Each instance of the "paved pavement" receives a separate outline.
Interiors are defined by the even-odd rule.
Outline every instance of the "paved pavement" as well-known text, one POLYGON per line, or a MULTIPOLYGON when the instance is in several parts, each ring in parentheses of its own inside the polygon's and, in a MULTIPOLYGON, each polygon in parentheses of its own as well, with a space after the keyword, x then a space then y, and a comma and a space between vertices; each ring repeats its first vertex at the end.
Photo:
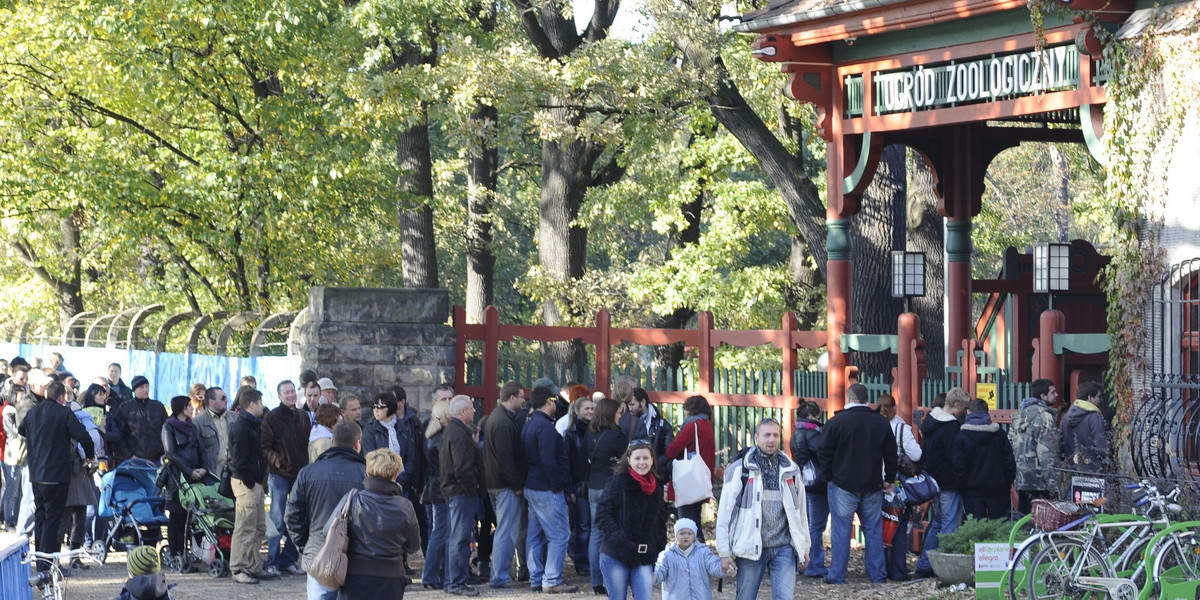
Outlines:
MULTIPOLYGON (((861 551, 856 551, 851 555, 849 581, 846 586, 831 586, 801 577, 797 583, 796 597, 815 600, 916 599, 926 600, 943 599, 963 600, 974 597, 973 590, 955 593, 936 588, 935 581, 929 580, 899 584, 871 585, 862 572, 861 551)), ((167 578, 175 587, 171 590, 175 600, 243 600, 272 599, 303 600, 306 593, 306 576, 288 575, 273 581, 265 581, 257 585, 237 585, 228 577, 216 579, 204 573, 179 575, 169 572, 167 578)), ((73 573, 67 582, 66 595, 67 600, 111 600, 118 595, 126 578, 125 553, 111 553, 104 566, 93 565, 89 569, 73 573)), ((492 590, 485 585, 479 588, 483 597, 501 600, 529 600, 542 597, 525 590, 492 590)), ((580 592, 566 597, 575 599, 602 600, 592 593, 588 578, 576 575, 568 562, 566 583, 579 586, 580 592)), ((440 591, 422 589, 418 579, 406 592, 406 598, 417 600, 449 600, 455 597, 440 591)), ((718 593, 714 582, 714 600, 734 600, 733 578, 726 578, 723 591, 718 593)), ((18 539, 10 533, 0 533, 0 547, 5 547, 18 539)), ((758 600, 770 600, 770 588, 765 581, 758 595, 758 600)), ((419 557, 410 560, 411 566, 419 571, 424 562, 419 557)), ((655 599, 660 598, 660 591, 655 589, 655 599)))

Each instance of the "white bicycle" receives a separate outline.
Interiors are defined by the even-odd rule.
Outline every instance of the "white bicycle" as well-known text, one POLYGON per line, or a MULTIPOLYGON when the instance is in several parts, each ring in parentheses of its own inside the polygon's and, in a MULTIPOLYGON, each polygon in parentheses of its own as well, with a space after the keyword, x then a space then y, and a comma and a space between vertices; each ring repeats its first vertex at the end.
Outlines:
POLYGON ((31 550, 27 552, 21 564, 47 565, 49 569, 36 571, 28 580, 30 587, 34 589, 34 597, 43 600, 64 600, 65 578, 61 563, 64 559, 70 561, 77 559, 91 561, 98 565, 104 565, 101 556, 85 548, 81 548, 62 552, 52 553, 44 553, 31 550))

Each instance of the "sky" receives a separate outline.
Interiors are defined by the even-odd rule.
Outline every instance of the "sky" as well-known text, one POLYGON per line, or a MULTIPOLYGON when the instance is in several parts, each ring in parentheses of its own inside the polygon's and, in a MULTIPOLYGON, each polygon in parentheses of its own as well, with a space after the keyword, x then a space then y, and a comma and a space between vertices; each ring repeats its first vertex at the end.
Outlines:
MULTIPOLYGON (((630 41, 639 41, 648 36, 652 25, 647 21, 643 21, 646 17, 639 12, 643 4, 642 0, 622 0, 617 16, 610 34, 614 37, 630 41)), ((573 0, 574 13, 577 26, 580 32, 585 28, 593 13, 594 0, 573 0)))

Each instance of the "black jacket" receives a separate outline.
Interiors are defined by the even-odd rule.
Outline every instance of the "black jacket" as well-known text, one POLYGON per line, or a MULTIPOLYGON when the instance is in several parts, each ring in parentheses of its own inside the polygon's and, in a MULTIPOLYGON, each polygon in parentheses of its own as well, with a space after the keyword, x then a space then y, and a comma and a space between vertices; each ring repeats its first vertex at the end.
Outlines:
MULTIPOLYGON (((791 456, 794 462, 802 468, 810 461, 819 468, 821 464, 818 453, 822 437, 822 431, 819 423, 808 418, 800 418, 794 429, 790 445, 791 456)), ((826 493, 827 487, 826 482, 822 481, 816 485, 806 487, 806 492, 826 493)))
POLYGON ((960 424, 956 419, 945 421, 934 418, 932 413, 922 421, 920 428, 924 442, 923 455, 923 462, 928 472, 938 483, 940 488, 945 490, 956 491, 960 490, 960 485, 953 472, 952 460, 955 440, 959 434, 960 424))
POLYGON ((642 493, 639 483, 627 472, 612 476, 606 485, 599 499, 594 530, 601 534, 601 552, 628 566, 653 565, 659 553, 667 544, 666 525, 669 509, 662 496, 661 486, 649 495, 642 493))
POLYGON ((352 489, 362 489, 366 474, 365 459, 351 448, 333 446, 324 452, 311 464, 301 469, 288 497, 285 515, 286 527, 293 540, 303 551, 301 567, 307 569, 325 540, 325 525, 343 496, 352 489))
POLYGON ((425 454, 428 464, 424 474, 426 478, 422 503, 427 504, 441 503, 446 501, 441 491, 440 462, 440 451, 439 446, 444 433, 444 428, 425 440, 425 454))
POLYGON ((613 470, 628 446, 626 433, 617 429, 609 429, 596 433, 589 431, 585 439, 585 447, 587 451, 590 465, 587 487, 592 490, 600 490, 605 488, 607 482, 613 475, 613 470))
POLYGON ((69 484, 72 472, 72 461, 64 460, 74 449, 72 440, 81 444, 87 457, 94 458, 94 445, 90 435, 69 408, 49 400, 43 400, 31 408, 18 427, 19 434, 27 440, 27 464, 30 481, 36 483, 69 484))
POLYGON ((527 472, 527 467, 521 442, 522 412, 512 412, 500 404, 484 421, 484 464, 487 490, 507 489, 512 490, 519 490, 523 488, 527 472))
MULTIPOLYGON (((420 421, 415 412, 407 407, 404 415, 397 414, 395 426, 399 445, 399 451, 404 467, 397 481, 405 491, 406 497, 417 498, 422 491, 425 483, 424 470, 426 459, 424 449, 424 436, 420 421)), ((363 428, 362 450, 364 455, 375 449, 389 447, 389 437, 387 427, 380 422, 373 420, 363 428)))
POLYGON ((657 409, 648 403, 647 410, 653 412, 647 434, 654 454, 656 476, 660 479, 667 479, 667 468, 671 461, 666 456, 666 451, 675 438, 675 431, 673 425, 661 416, 657 409))
POLYGON ((566 491, 570 484, 569 465, 563 438, 558 433, 551 417, 542 411, 534 411, 521 433, 528 470, 525 487, 532 490, 559 492, 566 491))
POLYGON ((256 484, 264 484, 267 478, 267 468, 261 445, 261 429, 262 419, 253 416, 246 412, 241 412, 238 418, 230 424, 229 435, 229 455, 227 461, 231 469, 232 476, 240 480, 245 485, 252 488, 256 484))
POLYGON ((347 580, 356 575, 392 578, 404 577, 404 558, 406 554, 415 553, 420 550, 420 535, 414 507, 410 501, 403 497, 401 487, 393 481, 373 477, 369 477, 364 481, 363 490, 355 495, 348 523, 347 580))
POLYGON ((110 394, 106 404, 111 412, 125 402, 134 400, 133 390, 129 388, 123 379, 119 378, 116 384, 109 384, 110 394))
POLYGON ((161 432, 162 441, 164 448, 164 459, 168 465, 170 475, 165 482, 165 489, 167 493, 167 498, 173 498, 177 495, 179 488, 178 474, 187 475, 190 481, 190 472, 197 468, 204 468, 205 463, 202 442, 198 430, 193 424, 189 432, 186 426, 176 418, 170 418, 163 426, 161 432))
POLYGON ((962 425, 954 443, 954 449, 951 457, 954 479, 960 486, 960 491, 966 494, 975 493, 985 495, 1007 494, 1016 474, 1014 454, 1005 432, 1001 430, 998 423, 972 424, 968 416, 968 422, 962 425))
POLYGON ((439 458, 441 481, 441 492, 445 499, 460 495, 474 495, 478 493, 479 485, 483 475, 483 466, 481 454, 475 442, 470 428, 457 418, 451 418, 443 432, 439 448, 439 458))
POLYGON ((881 490, 884 481, 895 481, 897 469, 897 450, 895 438, 886 419, 864 405, 856 405, 838 412, 823 428, 821 445, 818 450, 822 470, 828 480, 840 488, 853 493, 866 493, 881 490), (878 466, 883 463, 884 473, 881 479, 878 466))
POLYGON ((135 398, 124 402, 109 412, 106 426, 109 445, 109 453, 117 465, 134 456, 154 461, 160 460, 164 451, 161 433, 162 428, 168 417, 166 409, 162 403, 152 399, 139 400, 135 398))
POLYGON ((580 494, 580 486, 585 488, 590 475, 590 467, 585 443, 587 430, 591 422, 577 417, 572 426, 568 427, 564 435, 570 469, 572 490, 580 494))
POLYGON ((306 411, 281 404, 263 417, 261 429, 261 449, 267 461, 269 473, 288 478, 295 478, 300 470, 308 464, 308 445, 311 422, 306 411))

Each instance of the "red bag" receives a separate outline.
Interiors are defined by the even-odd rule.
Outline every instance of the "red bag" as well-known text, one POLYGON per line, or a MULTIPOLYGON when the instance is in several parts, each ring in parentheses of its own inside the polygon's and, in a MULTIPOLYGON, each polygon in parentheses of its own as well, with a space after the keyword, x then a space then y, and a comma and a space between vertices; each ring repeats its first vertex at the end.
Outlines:
POLYGON ((882 510, 882 539, 884 546, 890 548, 899 525, 900 520, 907 507, 905 505, 903 501, 885 501, 882 510))

